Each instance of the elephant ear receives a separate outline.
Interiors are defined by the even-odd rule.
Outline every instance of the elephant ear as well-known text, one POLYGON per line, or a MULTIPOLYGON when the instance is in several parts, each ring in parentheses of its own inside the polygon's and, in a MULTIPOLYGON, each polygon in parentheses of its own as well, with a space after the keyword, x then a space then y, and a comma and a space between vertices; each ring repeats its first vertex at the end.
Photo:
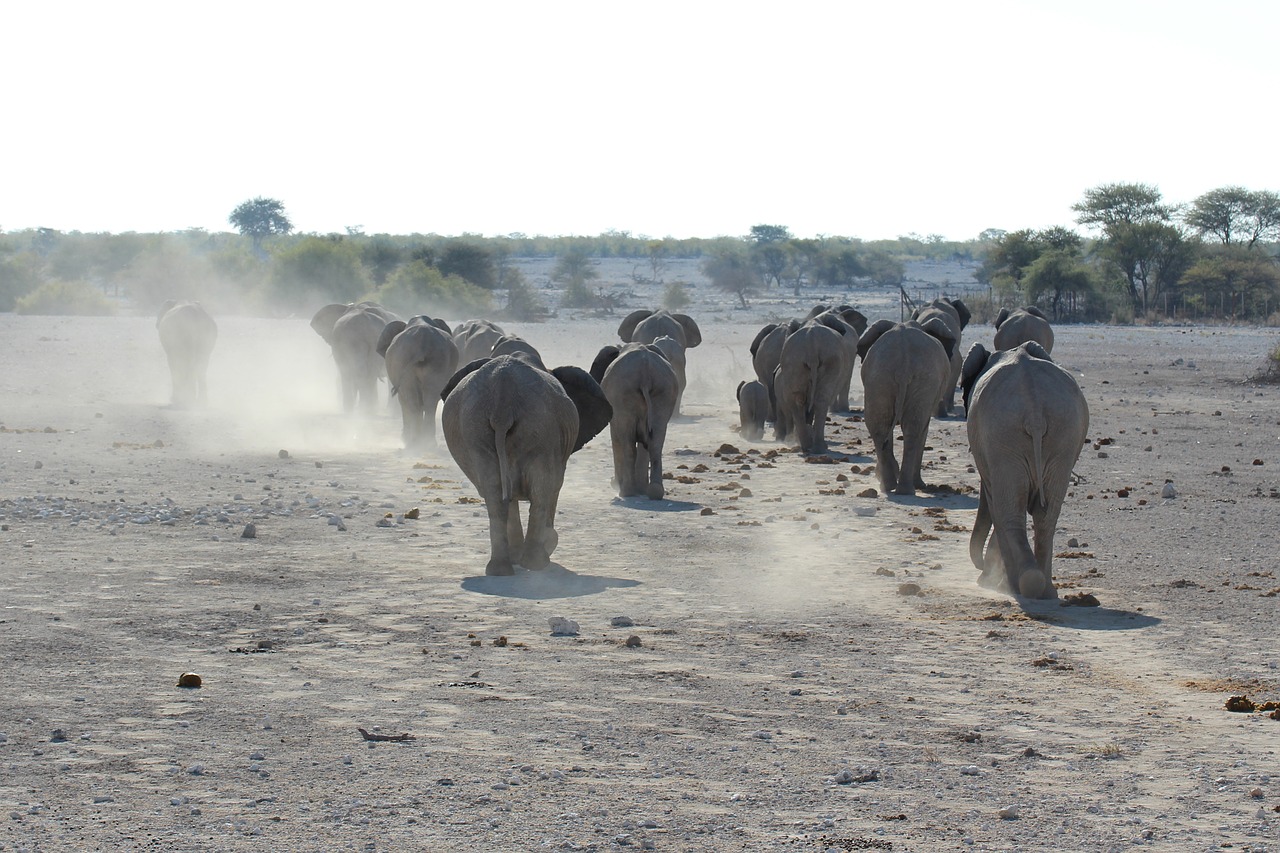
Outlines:
POLYGON ((735 391, 735 398, 740 404, 741 400, 741 395, 742 389, 747 382, 744 380, 740 381, 735 391))
POLYGON ((1020 348, 1024 349, 1029 356, 1042 360, 1052 361, 1050 354, 1044 349, 1042 345, 1035 341, 1027 341, 1022 344, 1020 348))
POLYGON ((540 354, 533 346, 523 339, 514 335, 504 335, 496 342, 491 350, 491 356, 496 357, 502 355, 518 356, 522 355, 527 356, 526 360, 532 359, 531 364, 545 370, 540 354))
POLYGON ((446 321, 442 319, 423 316, 427 323, 440 329, 452 337, 452 331, 446 321))
POLYGON ((588 372, 573 366, 561 366, 550 372, 559 382, 577 409, 579 422, 575 444, 572 452, 576 452, 597 435, 608 425, 612 417, 612 408, 599 384, 588 372))
POLYGON ((958 313, 960 320, 961 329, 965 328, 969 322, 972 316, 970 309, 967 306, 960 298, 957 298, 948 300, 958 313))
POLYGON ((488 356, 471 361, 455 372, 441 392, 440 397, 442 401, 446 400, 450 394, 463 379, 470 374, 483 366, 491 360, 488 356))
POLYGON ((159 326, 160 321, 168 311, 177 305, 177 301, 172 299, 167 299, 160 306, 157 316, 157 326, 159 326))
POLYGON ((872 346, 883 334, 897 325, 890 319, 881 319, 872 324, 859 338, 857 349, 858 356, 865 360, 867 353, 872 346))
POLYGON ((686 348, 692 348, 701 344, 702 338, 700 330, 696 322, 693 318, 685 314, 675 313, 671 315, 680 325, 684 331, 686 348))
POLYGON ((823 304, 818 304, 811 308, 810 310, 803 319, 806 321, 813 319, 829 310, 831 307, 823 304))
POLYGON ((349 304, 331 303, 318 310, 310 322, 310 326, 328 343, 332 343, 331 339, 334 326, 339 319, 353 306, 349 304))
POLYGON ((843 305, 835 309, 837 314, 851 327, 855 330, 856 334, 860 336, 865 332, 868 326, 868 318, 856 309, 850 306, 843 305))
POLYGON ((602 347, 593 361, 589 373, 589 375, 598 383, 602 382, 605 373, 609 366, 621 354, 621 349, 615 345, 607 345, 602 347))
POLYGON ((998 330, 1001 326, 1008 318, 1010 315, 1010 309, 1003 306, 993 321, 994 328, 998 330))
POLYGON ((952 360, 957 344, 956 339, 947 323, 939 317, 933 317, 926 321, 921 327, 924 331, 939 341, 943 345, 948 361, 952 360))
POLYGON ((636 326, 655 312, 651 310, 640 309, 630 313, 622 322, 618 328, 618 333, 622 341, 627 342, 631 342, 636 326))
POLYGON ((760 345, 763 341, 774 329, 778 328, 778 324, 766 324, 757 334, 750 345, 749 351, 754 357, 760 345))
POLYGON ((1047 321, 1048 321, 1048 317, 1044 314, 1042 310, 1035 306, 1027 306, 1022 309, 1026 313, 1047 321))
POLYGON ((969 408, 970 400, 973 388, 980 376, 985 372, 991 355, 981 343, 975 343, 970 349, 963 363, 961 373, 960 382, 963 394, 963 401, 967 415, 969 408))
POLYGON ((406 328, 408 324, 401 320, 396 319, 389 322, 385 325, 376 344, 375 349, 379 356, 385 357, 386 352, 394 338, 398 335, 406 328))
POLYGON ((811 321, 831 329, 837 332, 842 336, 849 334, 853 331, 851 326, 843 321, 838 315, 829 312, 825 312, 817 316, 811 321))

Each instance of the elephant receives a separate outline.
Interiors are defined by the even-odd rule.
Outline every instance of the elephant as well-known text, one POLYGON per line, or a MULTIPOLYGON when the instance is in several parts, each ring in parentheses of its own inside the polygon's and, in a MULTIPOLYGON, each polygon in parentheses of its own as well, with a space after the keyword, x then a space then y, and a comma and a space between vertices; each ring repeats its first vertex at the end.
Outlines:
POLYGON ((811 310, 808 319, 825 325, 841 333, 845 345, 847 358, 844 371, 838 381, 836 396, 832 403, 832 410, 845 411, 850 410, 849 397, 852 375, 857 357, 857 342, 867 327, 867 318, 855 309, 846 305, 829 308, 819 304, 811 310))
POLYGON ((384 363, 376 350, 381 334, 387 323, 401 318, 374 302, 343 304, 336 303, 327 305, 318 310, 310 322, 311 327, 330 345, 340 376, 344 411, 351 414, 358 406, 371 412, 376 404, 378 379, 385 375, 384 363))
POLYGON ((661 500, 665 493, 662 475, 662 454, 669 422, 674 414, 678 385, 675 372, 659 347, 631 342, 622 346, 608 345, 602 348, 593 362, 590 373, 599 383, 613 410, 610 431, 614 464, 614 477, 621 498, 644 494, 652 500, 661 500))
POLYGON ((543 366, 540 353, 534 347, 521 337, 514 335, 504 335, 494 343, 490 354, 494 356, 505 355, 516 355, 525 354, 534 363, 539 366, 543 366))
POLYGON ((932 318, 940 318, 951 329, 954 345, 949 379, 950 387, 948 391, 939 402, 937 411, 938 417, 948 417, 954 406, 954 398, 961 371, 961 355, 960 351, 962 331, 971 320, 971 312, 961 299, 944 297, 932 301, 914 310, 911 318, 922 325, 932 318))
MULTIPOLYGON (((837 396, 841 379, 848 375, 847 364, 855 351, 848 347, 846 336, 853 336, 853 329, 846 326, 843 332, 812 319, 785 338, 775 381, 778 423, 786 422, 794 431, 802 453, 817 454, 826 451, 825 426, 827 414, 837 396)), ((779 440, 786 440, 788 430, 778 429, 779 440)))
POLYGON ((375 350, 383 357, 392 395, 399 398, 403 422, 403 439, 409 450, 434 448, 436 444, 435 419, 441 392, 458 367, 459 354, 447 324, 420 314, 407 322, 393 320, 385 326, 375 350))
POLYGON ((613 412, 597 382, 581 368, 567 366, 548 371, 522 355, 476 359, 456 372, 442 392, 442 427, 449 452, 484 500, 489 518, 490 557, 486 566, 486 575, 512 575, 515 563, 530 569, 546 569, 559 539, 554 527, 557 505, 569 456, 595 437, 608 424, 613 412), (518 501, 528 501, 527 533, 521 530, 518 501))
POLYGON ((911 321, 904 324, 882 319, 871 325, 859 340, 858 351, 862 359, 861 376, 864 388, 864 420, 873 444, 880 484, 884 492, 911 496, 925 487, 921 474, 922 460, 931 416, 948 391, 951 356, 955 343, 950 326, 936 316, 922 324, 911 321), (894 426, 902 427, 903 442, 901 467, 894 455, 894 426))
MULTIPOLYGON (((701 332, 695 320, 686 314, 673 313, 663 309, 655 311, 640 309, 631 313, 623 320, 618 329, 619 337, 625 342, 652 344, 664 336, 670 338, 684 350, 698 346, 702 341, 701 332)), ((686 375, 686 358, 683 352, 669 360, 676 372, 679 386, 673 416, 678 416, 681 412, 683 396, 687 384, 686 375)), ((672 347, 664 347, 664 351, 671 353, 672 347)))
POLYGON ((769 402, 768 389, 758 380, 744 381, 737 386, 735 397, 739 403, 740 423, 740 433, 746 440, 757 441, 763 439, 765 423, 769 412, 769 402))
POLYGON ((682 399, 687 383, 686 373, 687 359, 685 348, 671 336, 663 335, 655 339, 651 345, 659 349, 667 360, 676 374, 677 382, 677 393, 673 417, 679 416, 682 399))
POLYGON ((776 424, 778 416, 777 397, 774 378, 781 359, 782 347, 787 337, 801 325, 800 321, 794 320, 787 323, 765 325, 757 334, 750 347, 752 362, 758 381, 767 388, 770 403, 768 420, 776 424))
POLYGON ((161 343, 166 355, 171 375, 171 400, 173 405, 203 404, 207 402, 207 371, 209 360, 217 338, 217 326, 214 320, 198 302, 167 300, 162 305, 157 316, 157 327, 161 343))
POLYGON ((459 353, 459 364, 466 364, 476 359, 490 355, 494 346, 505 334, 501 327, 486 319, 472 319, 461 323, 453 330, 453 339, 459 353))
POLYGON ((995 350, 1010 350, 1027 341, 1036 341, 1046 352, 1051 354, 1054 341, 1054 334, 1048 319, 1038 307, 1028 306, 1011 311, 1007 308, 1002 308, 994 321, 995 332, 994 341, 995 350))
POLYGON ((1058 597, 1052 578, 1053 539, 1073 468, 1087 438, 1090 411, 1075 378, 1051 360, 1043 347, 1032 340, 1010 350, 989 353, 976 343, 965 358, 962 373, 962 387, 967 413, 967 434, 980 481, 979 506, 969 545, 971 559, 980 573, 979 584, 1034 599, 1050 599, 1058 597), (1026 515, 1030 514, 1035 548, 1028 541, 1026 515))

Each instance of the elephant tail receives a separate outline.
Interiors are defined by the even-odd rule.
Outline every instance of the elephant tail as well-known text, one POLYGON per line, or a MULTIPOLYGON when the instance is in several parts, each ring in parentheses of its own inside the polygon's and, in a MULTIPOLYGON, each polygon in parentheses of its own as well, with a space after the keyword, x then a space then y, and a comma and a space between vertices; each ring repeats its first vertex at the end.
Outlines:
POLYGON ((1043 440, 1047 430, 1047 424, 1042 413, 1036 412, 1028 415, 1024 421, 1024 428, 1030 437, 1032 444, 1032 483, 1031 502, 1038 500, 1042 507, 1047 506, 1047 499, 1044 491, 1045 471, 1043 448, 1043 440))
POLYGON ((640 392, 644 401, 645 413, 645 430, 643 438, 645 447, 651 447, 655 430, 654 415, 654 409, 648 385, 641 385, 640 392))
POLYGON ((502 502, 507 503, 514 500, 514 465, 507 446, 507 440, 513 425, 509 414, 505 419, 491 423, 495 437, 495 447, 498 467, 502 502))
POLYGON ((819 367, 815 364, 810 371, 809 386, 806 402, 805 415, 805 423, 813 426, 816 416, 815 404, 817 397, 817 389, 819 377, 819 367))

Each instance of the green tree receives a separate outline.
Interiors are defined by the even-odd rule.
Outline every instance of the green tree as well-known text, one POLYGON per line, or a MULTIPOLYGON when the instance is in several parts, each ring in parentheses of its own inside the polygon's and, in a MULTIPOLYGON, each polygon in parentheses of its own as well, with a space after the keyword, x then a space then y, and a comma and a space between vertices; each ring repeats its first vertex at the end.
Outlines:
POLYGON ((687 290, 687 283, 680 281, 675 281, 665 287, 662 300, 662 306, 671 311, 680 311, 692 303, 687 290))
POLYGON ((317 298, 332 302, 355 302, 371 288, 360 258, 360 252, 351 241, 314 236, 305 238, 275 254, 272 259, 270 278, 272 293, 277 301, 288 307, 301 309, 317 298))
POLYGON ((812 239, 791 238, 784 245, 787 256, 785 267, 792 281, 794 296, 800 297, 802 284, 813 279, 823 253, 823 246, 820 240, 812 239))
POLYGON ((748 238, 751 249, 751 256, 760 271, 766 287, 771 279, 780 289, 789 259, 785 244, 792 238, 787 226, 759 224, 751 227, 748 238))
POLYGON ((716 289, 739 297, 742 308, 747 308, 746 296, 757 291, 760 285, 760 275, 748 256, 741 251, 725 250, 706 257, 701 263, 701 269, 716 289))
POLYGON ((900 287, 905 278, 905 265, 901 259, 882 251, 874 251, 866 254, 863 259, 863 265, 867 276, 873 284, 890 287, 900 287))
POLYGON ((503 312, 505 318, 518 321, 540 321, 548 315, 548 309, 537 292, 518 269, 509 268, 503 277, 507 292, 507 304, 503 312))
POLYGON ((444 245, 435 264, 444 275, 456 275, 477 286, 490 290, 495 289, 498 283, 497 271, 492 250, 471 240, 451 240, 444 245))
POLYGON ((375 286, 381 286, 401 263, 406 259, 407 253, 404 248, 386 235, 377 235, 361 246, 361 260, 375 286))
POLYGON ((827 240, 824 244, 813 273, 816 283, 825 288, 848 290, 856 284, 857 279, 867 275, 867 271, 862 262, 860 253, 856 247, 846 241, 835 242, 827 240))
POLYGON ((279 200, 263 197, 256 197, 237 206, 228 217, 228 221, 243 235, 252 237, 254 252, 261 252, 262 241, 265 237, 278 234, 289 234, 294 228, 285 212, 283 203, 279 200))
POLYGON ((1263 319, 1276 304, 1280 291, 1280 273, 1273 259, 1259 252, 1252 252, 1241 246, 1224 244, 1221 248, 1205 255, 1189 267, 1179 280, 1179 285, 1192 303, 1201 302, 1203 308, 1211 312, 1221 307, 1230 313, 1239 316, 1261 315, 1263 319))
POLYGON ((1070 303, 1074 304, 1094 291, 1094 281, 1091 273, 1082 260, 1078 248, 1048 248, 1024 268, 1022 278, 1028 303, 1033 305, 1045 296, 1055 322, 1064 314, 1064 299, 1070 295, 1070 303))
POLYGON ((597 296, 590 291, 589 283, 598 278, 598 272, 584 247, 571 248, 560 256, 550 277, 553 282, 563 284, 565 289, 561 302, 565 307, 574 308, 592 307, 598 303, 597 296))
POLYGON ((1126 281, 1135 312, 1145 313, 1156 295, 1153 290, 1153 272, 1157 266, 1156 257, 1169 250, 1169 241, 1182 238, 1170 224, 1176 208, 1163 202, 1159 189, 1151 185, 1136 183, 1104 184, 1086 191, 1083 199, 1073 206, 1080 224, 1099 229, 1103 235, 1097 253, 1103 260, 1114 265, 1126 281))
POLYGON ((1229 186, 1213 190, 1198 197, 1184 214, 1183 221, 1201 237, 1211 235, 1225 245, 1242 243, 1249 249, 1260 241, 1272 241, 1280 237, 1280 194, 1269 191, 1251 191, 1241 186, 1229 186))
POLYGON ((466 281, 459 276, 442 274, 440 270, 422 261, 412 261, 397 269, 375 293, 376 299, 389 309, 406 317, 419 314, 428 314, 432 316, 461 317, 488 313, 493 309, 490 292, 466 281))

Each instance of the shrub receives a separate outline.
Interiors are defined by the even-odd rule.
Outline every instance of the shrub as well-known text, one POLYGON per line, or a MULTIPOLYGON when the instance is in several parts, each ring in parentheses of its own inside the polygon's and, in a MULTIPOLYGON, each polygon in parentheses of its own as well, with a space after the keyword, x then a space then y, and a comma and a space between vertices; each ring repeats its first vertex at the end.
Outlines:
POLYGON ((688 294, 686 282, 676 281, 666 286, 662 300, 663 307, 672 311, 677 311, 691 304, 691 299, 688 294))
POLYGON ((457 276, 446 276, 424 261, 415 261, 402 267, 392 274, 385 285, 375 291, 374 298, 390 310, 407 317, 420 314, 427 314, 434 317, 459 317, 488 314, 492 309, 492 300, 489 292, 468 282, 457 276))
POLYGON ((48 281, 42 284, 30 293, 16 300, 15 311, 20 314, 44 315, 108 316, 115 313, 115 307, 104 294, 85 282, 48 281))

